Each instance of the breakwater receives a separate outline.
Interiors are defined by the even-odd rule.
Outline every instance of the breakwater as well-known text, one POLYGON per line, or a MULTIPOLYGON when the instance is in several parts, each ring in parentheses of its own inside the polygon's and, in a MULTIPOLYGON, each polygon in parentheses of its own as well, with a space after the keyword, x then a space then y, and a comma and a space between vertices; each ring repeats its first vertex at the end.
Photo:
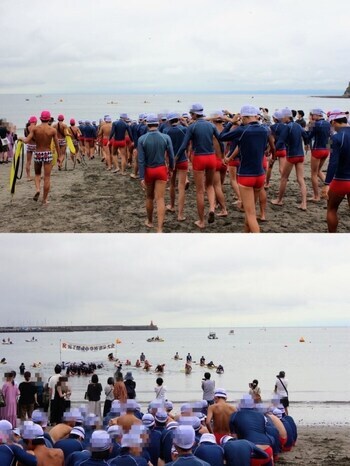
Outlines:
POLYGON ((49 332, 73 332, 106 331, 158 331, 158 326, 153 324, 147 325, 90 325, 62 326, 58 325, 54 326, 5 326, 0 327, 0 333, 26 333, 49 332))

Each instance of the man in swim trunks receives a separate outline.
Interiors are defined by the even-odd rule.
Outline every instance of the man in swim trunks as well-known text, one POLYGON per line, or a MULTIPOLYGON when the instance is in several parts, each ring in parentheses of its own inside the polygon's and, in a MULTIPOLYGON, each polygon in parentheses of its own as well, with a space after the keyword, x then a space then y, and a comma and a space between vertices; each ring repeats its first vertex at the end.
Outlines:
POLYGON ((24 424, 22 431, 22 437, 27 449, 33 451, 36 458, 39 466, 64 466, 64 454, 62 450, 58 448, 48 448, 45 444, 44 433, 42 427, 37 424, 31 424, 27 423, 29 424, 24 424))
POLYGON ((56 129, 48 125, 51 117, 50 112, 46 111, 42 111, 40 119, 42 123, 40 125, 34 126, 29 134, 27 138, 21 138, 22 141, 27 144, 32 141, 35 141, 36 145, 36 150, 34 154, 35 184, 36 192, 33 199, 37 201, 40 195, 40 185, 42 168, 44 168, 43 204, 47 204, 49 200, 47 200, 50 188, 50 181, 52 166, 52 161, 51 142, 53 138, 57 153, 59 153, 60 149, 56 129))
POLYGON ((214 403, 208 407, 208 412, 206 420, 206 425, 210 433, 214 433, 217 443, 220 444, 220 439, 224 436, 230 434, 230 429, 229 424, 231 415, 236 412, 236 408, 226 402, 227 398, 227 392, 223 389, 219 388, 214 391, 214 403))
POLYGON ((66 141, 65 137, 67 133, 67 126, 64 122, 64 117, 61 113, 57 118, 58 122, 52 126, 57 130, 57 134, 59 146, 57 165, 59 170, 62 168, 66 154, 66 141))
POLYGON ((76 122, 72 117, 70 120, 70 125, 67 131, 68 131, 68 135, 70 135, 75 149, 75 154, 73 154, 70 150, 70 157, 74 164, 74 168, 77 160, 79 164, 80 162, 79 146, 79 142, 81 135, 80 128, 76 126, 76 122))
MULTIPOLYGON (((36 145, 34 144, 27 144, 26 163, 26 174, 28 182, 33 180, 31 176, 30 175, 31 164, 33 153, 36 149, 36 145)), ((31 130, 37 123, 37 119, 35 116, 31 116, 29 119, 24 132, 26 138, 28 136, 31 130)))
POLYGON ((345 196, 350 204, 350 127, 345 113, 338 109, 332 111, 329 116, 329 120, 335 133, 332 137, 332 150, 328 168, 325 182, 324 195, 328 195, 327 217, 328 231, 333 234, 337 231, 338 223, 338 208, 345 196))
POLYGON ((157 209, 158 225, 157 232, 162 233, 165 214, 165 191, 168 178, 168 168, 171 173, 174 168, 174 154, 172 142, 168 135, 159 133, 158 129, 159 123, 157 115, 149 114, 147 118, 148 133, 140 137, 138 141, 138 156, 139 174, 142 188, 146 190, 146 202, 147 220, 145 224, 149 228, 153 228, 153 218, 154 200, 156 200, 157 209))
POLYGON ((205 229, 204 210, 204 189, 206 189, 209 202, 209 208, 208 223, 213 223, 215 220, 215 203, 214 176, 216 168, 216 156, 213 143, 213 137, 219 141, 219 133, 215 126, 210 122, 204 119, 204 110, 202 104, 196 103, 191 106, 190 112, 193 122, 189 127, 183 142, 176 154, 176 158, 179 157, 182 151, 186 150, 190 142, 192 142, 193 152, 193 157, 192 161, 194 178, 196 189, 196 196, 198 216, 200 218, 194 223, 199 229, 205 229))
POLYGON ((314 196, 307 200, 314 202, 320 201, 320 198, 318 182, 319 178, 324 184, 325 177, 322 172, 322 168, 330 152, 329 147, 331 126, 329 122, 324 119, 325 113, 320 109, 313 109, 310 113, 313 123, 312 128, 308 133, 310 142, 313 141, 313 146, 311 152, 311 179, 314 196))
POLYGON ((103 157, 106 163, 108 171, 112 170, 112 160, 110 147, 109 142, 112 125, 111 121, 111 117, 107 114, 104 118, 104 123, 102 123, 98 132, 98 138, 101 138, 103 154, 103 157))

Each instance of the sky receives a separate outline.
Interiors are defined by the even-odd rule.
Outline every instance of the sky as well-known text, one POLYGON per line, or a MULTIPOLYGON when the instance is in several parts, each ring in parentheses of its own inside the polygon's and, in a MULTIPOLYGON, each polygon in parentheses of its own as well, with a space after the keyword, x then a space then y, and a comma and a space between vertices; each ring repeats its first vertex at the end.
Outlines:
POLYGON ((2 267, 2 278, 0 282, 1 310, 2 325, 56 325, 103 324, 140 325, 149 324, 151 320, 161 328, 196 327, 208 328, 250 326, 349 326, 349 241, 347 235, 263 235, 259 236, 241 235, 84 235, 54 234, 20 235, 2 234, 0 246, 0 263, 2 267))
POLYGON ((101 93, 118 92, 122 93, 143 92, 206 92, 302 90, 337 91, 343 93, 350 79, 348 28, 348 0, 338 0, 332 4, 325 0, 250 0, 246 2, 235 0, 185 0, 170 2, 163 0, 149 0, 145 2, 138 0, 60 0, 60 2, 39 0, 1 0, 3 14, 0 18, 0 33, 3 45, 0 50, 0 93, 101 93))

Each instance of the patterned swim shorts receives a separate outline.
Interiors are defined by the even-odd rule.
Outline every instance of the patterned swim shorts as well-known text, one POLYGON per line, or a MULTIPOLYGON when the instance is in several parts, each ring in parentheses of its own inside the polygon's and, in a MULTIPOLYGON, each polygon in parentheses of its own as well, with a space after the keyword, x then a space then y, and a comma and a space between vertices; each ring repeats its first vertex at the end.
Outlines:
POLYGON ((52 153, 51 151, 42 151, 40 152, 34 152, 34 162, 41 163, 48 163, 52 162, 53 158, 52 153))
POLYGON ((66 146, 66 140, 65 138, 63 139, 58 139, 59 146, 61 147, 66 146))
POLYGON ((36 149, 36 144, 27 144, 27 152, 34 152, 36 149))

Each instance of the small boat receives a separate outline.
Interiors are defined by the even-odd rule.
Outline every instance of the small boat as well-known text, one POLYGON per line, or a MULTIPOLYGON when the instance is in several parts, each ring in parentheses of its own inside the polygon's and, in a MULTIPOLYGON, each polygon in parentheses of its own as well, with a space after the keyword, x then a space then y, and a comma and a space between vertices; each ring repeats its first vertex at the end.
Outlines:
POLYGON ((299 340, 299 342, 304 343, 305 341, 304 337, 301 337, 299 340))
POLYGON ((229 335, 234 335, 234 331, 232 328, 229 332, 229 335))
POLYGON ((38 340, 36 338, 32 337, 32 339, 28 340, 26 338, 25 342, 37 342, 38 340))
POLYGON ((217 337, 215 332, 209 332, 208 337, 208 339, 215 340, 213 339, 218 339, 218 337, 217 337))
POLYGON ((147 342, 164 342, 164 339, 163 339, 158 336, 154 337, 152 337, 147 339, 147 342))

